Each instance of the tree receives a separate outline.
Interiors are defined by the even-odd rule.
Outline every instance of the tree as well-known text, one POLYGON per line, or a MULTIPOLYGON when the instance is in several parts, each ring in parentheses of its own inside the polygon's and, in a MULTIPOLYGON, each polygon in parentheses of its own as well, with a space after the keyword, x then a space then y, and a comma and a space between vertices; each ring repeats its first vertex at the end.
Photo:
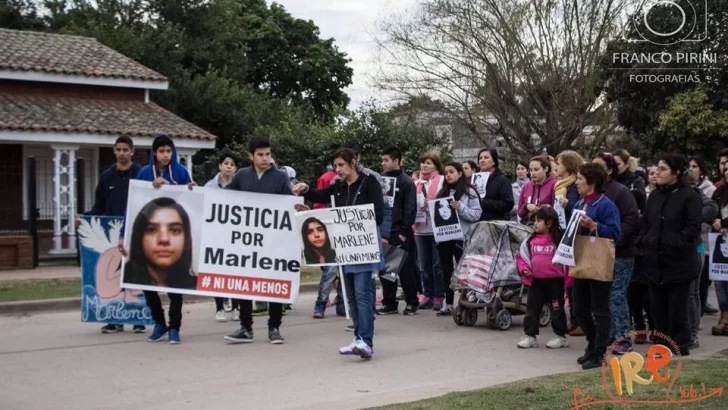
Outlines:
MULTIPOLYGON (((637 10, 626 28, 624 38, 610 43, 606 54, 600 63, 607 100, 616 107, 618 124, 626 130, 626 141, 632 141, 636 155, 652 157, 659 152, 673 151, 704 155, 712 159, 715 145, 706 143, 710 137, 718 137, 722 134, 714 124, 698 124, 696 120, 688 121, 684 114, 698 115, 706 119, 722 118, 721 111, 728 109, 728 72, 724 69, 725 59, 728 54, 728 0, 714 0, 709 2, 707 11, 701 8, 706 3, 675 0, 684 10, 695 11, 695 15, 689 14, 686 29, 672 36, 660 38, 648 36, 646 41, 628 41, 642 38, 651 32, 644 27, 644 10, 637 10), (708 56, 714 54, 721 60, 716 64, 709 61, 690 63, 679 63, 676 56, 691 53, 708 56), (644 62, 633 59, 615 61, 615 55, 638 56, 663 55, 667 55, 666 60, 644 62), (686 76, 672 81, 657 81, 655 75, 668 76, 686 76), (683 41, 683 39, 694 39, 704 37, 704 41, 683 41), (704 26, 703 14, 707 13, 708 26, 704 26), (691 28, 692 33, 684 31, 691 28)), ((660 32, 671 32, 683 22, 683 16, 679 9, 671 4, 659 4, 649 11, 648 21, 653 30, 660 32)))
MULTIPOLYGON (((452 115, 469 124, 473 137, 478 138, 485 134, 502 136, 513 154, 524 157, 539 153, 545 148, 552 153, 572 147, 587 126, 591 126, 598 145, 616 126, 610 106, 600 102, 598 62, 606 48, 607 42, 615 35, 617 18, 627 1, 594 0, 582 2, 475 0, 426 0, 411 18, 401 17, 384 24, 385 37, 379 41, 384 58, 382 64, 391 70, 383 71, 378 83, 384 89, 393 90, 409 97, 425 94, 440 100, 449 108, 452 115)), ((488 144, 493 142, 482 138, 481 143, 488 144)))

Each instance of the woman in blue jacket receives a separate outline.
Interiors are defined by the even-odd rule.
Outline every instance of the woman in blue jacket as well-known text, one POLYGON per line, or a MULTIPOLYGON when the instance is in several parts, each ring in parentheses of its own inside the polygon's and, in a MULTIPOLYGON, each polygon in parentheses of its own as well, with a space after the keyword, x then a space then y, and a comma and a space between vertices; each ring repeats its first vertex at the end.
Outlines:
MULTIPOLYGON (((609 302, 613 283, 588 279, 578 279, 574 278, 573 292, 576 314, 580 325, 587 339, 588 343, 585 354, 577 360, 584 370, 600 367, 602 359, 610 342, 611 315, 609 302)), ((601 165, 593 163, 589 163, 580 166, 576 181, 578 191, 583 198, 575 204, 574 209, 586 211, 579 221, 579 235, 596 235, 601 238, 610 239, 616 242, 621 238, 621 224, 619 211, 616 205, 604 195, 604 187, 608 179, 605 168, 601 165)))

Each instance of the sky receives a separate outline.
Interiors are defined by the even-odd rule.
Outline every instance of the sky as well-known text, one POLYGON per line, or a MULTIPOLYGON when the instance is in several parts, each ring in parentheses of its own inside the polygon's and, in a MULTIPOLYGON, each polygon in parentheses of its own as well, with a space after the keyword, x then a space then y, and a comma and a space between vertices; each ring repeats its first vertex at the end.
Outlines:
POLYGON ((380 101, 388 99, 392 96, 383 94, 371 85, 371 77, 376 74, 377 66, 375 62, 376 50, 375 37, 381 34, 378 30, 378 23, 391 16, 415 7, 418 0, 275 0, 268 3, 274 2, 283 5, 290 14, 297 18, 313 21, 320 28, 320 36, 325 39, 333 37, 338 48, 347 54, 351 60, 350 66, 354 71, 353 84, 345 90, 351 99, 349 109, 355 109, 368 100, 374 98, 380 101))

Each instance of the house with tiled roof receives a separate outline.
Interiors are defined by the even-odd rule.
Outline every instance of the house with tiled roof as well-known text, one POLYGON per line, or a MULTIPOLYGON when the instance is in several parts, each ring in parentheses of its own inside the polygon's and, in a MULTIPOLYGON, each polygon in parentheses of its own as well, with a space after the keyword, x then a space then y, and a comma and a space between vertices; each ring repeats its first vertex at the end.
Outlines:
POLYGON ((100 172, 114 163, 113 142, 120 136, 130 136, 136 144, 135 161, 144 165, 148 160, 148 150, 155 135, 163 131, 174 139, 182 162, 191 170, 193 155, 200 149, 215 148, 215 136, 175 115, 150 101, 149 90, 166 90, 169 86, 167 78, 91 38, 85 37, 0 29, 0 268, 27 267, 29 226, 29 213, 34 212, 37 219, 37 246, 41 255, 76 255, 76 239, 73 221, 74 215, 90 208, 94 198, 94 191, 100 172))

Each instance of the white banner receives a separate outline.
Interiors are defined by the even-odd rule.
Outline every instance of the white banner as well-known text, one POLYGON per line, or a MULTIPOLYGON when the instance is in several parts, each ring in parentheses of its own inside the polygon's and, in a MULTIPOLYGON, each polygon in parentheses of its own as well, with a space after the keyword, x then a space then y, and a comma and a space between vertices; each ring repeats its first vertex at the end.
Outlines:
POLYGON ((709 233, 709 279, 715 281, 728 281, 728 235, 717 233, 709 233))
POLYGON ((435 200, 429 201, 429 212, 431 216, 431 225, 436 243, 454 240, 464 240, 464 235, 457 211, 450 206, 450 202, 454 200, 452 196, 444 198, 440 198, 435 200))
POLYGON ((293 196, 262 194, 215 189, 196 188, 190 190, 184 186, 165 185, 155 190, 148 181, 130 181, 125 240, 128 257, 124 259, 122 285, 127 288, 197 295, 228 297, 251 300, 282 303, 293 303, 298 295, 300 280, 300 249, 296 246, 279 246, 298 242, 295 226, 295 204, 302 203, 302 198, 293 196))
POLYGON ((471 183, 476 189, 481 198, 485 198, 487 184, 490 174, 489 172, 477 172, 472 174, 471 179, 471 183))
POLYGON ((416 207, 417 205, 415 220, 416 223, 426 223, 427 219, 427 214, 425 206, 426 201, 424 194, 420 193, 416 195, 416 207))
POLYGON ((564 234, 552 259, 552 263, 557 264, 561 264, 565 266, 575 266, 574 253, 574 243, 578 228, 581 216, 585 214, 585 211, 575 209, 572 214, 564 234))
POLYGON ((564 197, 560 195, 555 198, 553 207, 554 209, 557 213, 559 221, 560 228, 563 230, 566 229, 565 207, 561 206, 560 200, 564 197))
POLYGON ((303 263, 308 266, 351 265, 375 263, 379 263, 381 259, 380 244, 373 204, 361 205, 313 210, 296 213, 296 222, 303 251, 303 263))

